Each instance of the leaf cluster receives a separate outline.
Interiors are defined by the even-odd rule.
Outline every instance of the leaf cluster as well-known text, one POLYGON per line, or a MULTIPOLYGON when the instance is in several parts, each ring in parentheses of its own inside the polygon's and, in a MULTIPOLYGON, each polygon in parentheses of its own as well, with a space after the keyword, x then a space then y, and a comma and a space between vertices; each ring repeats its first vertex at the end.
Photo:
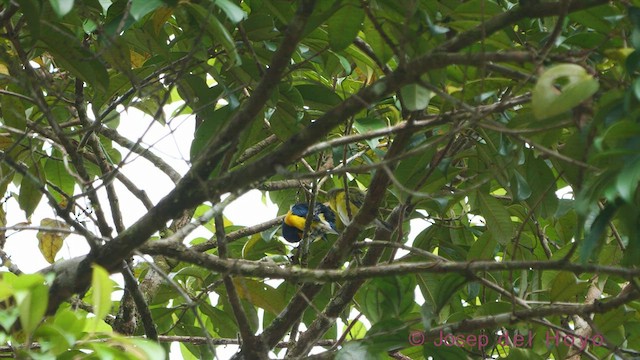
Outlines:
POLYGON ((585 351, 594 358, 634 356, 640 348, 635 261, 639 255, 640 103, 640 1, 618 1, 402 0, 336 1, 220 0, 181 1, 15 0, 0 4, 0 191, 7 195, 4 208, 20 208, 26 221, 17 225, 0 211, 0 257, 8 270, 0 283, 0 299, 9 305, 0 320, 4 343, 23 343, 16 351, 28 355, 110 358, 109 344, 133 350, 126 356, 156 358, 168 350, 168 342, 180 341, 183 358, 212 358, 220 345, 239 344, 237 358, 260 359, 270 356, 304 358, 313 350, 334 358, 484 358, 499 356, 542 358, 579 358, 581 345, 546 344, 547 336, 602 337, 602 343, 592 341, 585 351), (229 221, 226 206, 247 191, 257 189, 285 214, 294 203, 327 202, 326 193, 335 187, 368 189, 363 206, 341 233, 317 242, 303 240, 297 248, 283 241, 279 228, 281 218, 244 227, 229 221), (53 265, 41 274, 21 275, 3 248, 11 231, 37 230, 42 255, 53 265), (131 122, 145 122, 168 138, 187 126, 192 137, 174 139, 187 147, 178 167, 149 136, 129 133, 131 122), (461 342, 444 348, 433 345, 431 336, 443 330, 459 335, 488 335, 489 342, 484 348, 461 342), (74 259, 60 259, 59 250, 69 233, 87 243, 90 250, 74 259), (65 304, 72 294, 89 290, 94 318, 65 304), (124 295, 111 306, 109 272, 124 274, 124 295), (528 349, 496 340, 505 333, 536 335, 528 349), (126 169, 150 162, 154 172, 135 182, 126 169), (162 178, 172 185, 156 203, 146 193, 162 178), (394 230, 369 226, 381 216, 394 230), (471 266, 477 262, 499 264, 487 271, 471 266), (422 344, 413 342, 416 331, 426 334, 422 344), (139 339, 143 334, 164 348, 139 339))

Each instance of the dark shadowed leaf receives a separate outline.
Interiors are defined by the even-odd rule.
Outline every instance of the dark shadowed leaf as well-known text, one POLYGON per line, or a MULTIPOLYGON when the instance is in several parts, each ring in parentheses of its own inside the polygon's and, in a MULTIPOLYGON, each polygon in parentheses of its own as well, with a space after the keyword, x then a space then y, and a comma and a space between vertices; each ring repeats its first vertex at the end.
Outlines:
POLYGON ((34 162, 29 168, 26 174, 22 178, 20 185, 20 192, 18 198, 19 207, 24 211, 27 218, 31 216, 40 202, 43 196, 42 190, 45 182, 45 176, 44 169, 40 166, 39 162, 34 162))
POLYGON ((357 35, 362 25, 365 16, 364 12, 357 2, 353 1, 343 2, 343 6, 329 19, 328 24, 329 43, 334 51, 339 51, 345 48, 351 44, 357 35))
POLYGON ((500 244, 504 245, 511 241, 514 233, 514 227, 507 209, 497 200, 493 197, 482 193, 478 193, 478 202, 480 213, 485 218, 487 230, 495 239, 500 244))
POLYGON ((408 111, 417 111, 426 109, 429 104, 431 93, 429 90, 420 85, 416 84, 405 85, 401 90, 401 94, 405 106, 408 111))

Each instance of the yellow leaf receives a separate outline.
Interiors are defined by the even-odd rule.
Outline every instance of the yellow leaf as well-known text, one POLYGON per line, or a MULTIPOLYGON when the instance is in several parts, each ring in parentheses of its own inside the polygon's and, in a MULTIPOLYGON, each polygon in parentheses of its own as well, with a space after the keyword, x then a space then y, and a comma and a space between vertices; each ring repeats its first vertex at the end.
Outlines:
POLYGON ((626 59, 634 50, 633 48, 615 48, 613 49, 608 49, 604 50, 604 53, 606 57, 612 60, 620 62, 624 62, 626 59))
POLYGON ((134 51, 130 51, 130 58, 131 64, 134 69, 142 67, 146 61, 149 57, 148 55, 143 55, 134 51))
POLYGON ((232 279, 239 297, 244 300, 273 314, 278 314, 286 305, 284 294, 268 285, 251 279, 234 277, 232 279))
POLYGON ((160 34, 159 33, 162 27, 170 17, 173 13, 173 9, 169 7, 163 7, 165 6, 158 8, 154 13, 152 21, 153 21, 153 27, 156 34, 160 34))
MULTIPOLYGON (((1 150, 5 150, 7 149, 15 143, 9 134, 3 133, 4 134, 0 134, 0 148, 1 150)), ((0 64, 0 75, 2 72, 2 64, 0 64)))
POLYGON ((36 63, 41 67, 46 67, 45 61, 46 60, 42 58, 44 57, 36 57, 30 60, 36 63))
POLYGON ((44 257, 49 263, 53 263, 56 255, 62 247, 64 239, 68 236, 68 232, 58 232, 54 229, 68 230, 69 226, 64 222, 48 218, 46 218, 41 221, 40 225, 42 229, 38 232, 36 236, 39 241, 39 248, 44 257))

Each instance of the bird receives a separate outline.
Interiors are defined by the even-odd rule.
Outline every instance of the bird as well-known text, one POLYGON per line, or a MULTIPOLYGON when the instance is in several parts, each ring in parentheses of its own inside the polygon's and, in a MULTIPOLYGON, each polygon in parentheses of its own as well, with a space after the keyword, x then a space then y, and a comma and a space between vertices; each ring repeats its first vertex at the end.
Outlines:
MULTIPOLYGON (((288 242, 292 243, 301 242, 305 227, 309 206, 305 203, 294 204, 285 216, 282 225, 282 235, 288 242)), ((336 217, 333 211, 326 205, 318 203, 314 208, 314 212, 308 236, 314 240, 321 237, 324 237, 327 233, 338 234, 336 227, 336 217)))
MULTIPOLYGON (((358 188, 353 187, 349 187, 349 191, 348 195, 349 199, 349 207, 347 207, 346 200, 347 196, 344 188, 336 188, 329 190, 327 194, 329 207, 334 211, 337 216, 339 221, 338 225, 348 226, 359 210, 363 203, 366 193, 358 188)), ((376 226, 382 227, 390 231, 392 230, 392 227, 387 223, 377 218, 373 221, 376 226)))

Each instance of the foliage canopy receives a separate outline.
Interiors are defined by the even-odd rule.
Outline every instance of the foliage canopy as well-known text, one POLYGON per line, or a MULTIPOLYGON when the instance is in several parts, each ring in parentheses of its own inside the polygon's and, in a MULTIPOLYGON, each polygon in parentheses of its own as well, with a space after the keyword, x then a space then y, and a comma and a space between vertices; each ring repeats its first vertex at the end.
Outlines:
POLYGON ((640 1, 636 0, 395 0, 214 0, 113 0, 7 0, 0 2, 0 192, 7 194, 0 215, 0 253, 5 269, 0 285, 2 339, 19 357, 111 358, 116 344, 130 358, 163 359, 171 342, 179 342, 183 358, 213 358, 217 345, 240 344, 236 359, 305 358, 312 350, 323 358, 574 358, 632 358, 640 351, 639 291, 637 261, 640 256, 640 105, 640 1), (226 206, 251 188, 263 191, 284 213, 296 202, 325 202, 327 191, 336 187, 369 189, 362 207, 350 225, 323 241, 286 245, 278 229, 282 218, 248 227, 236 226, 224 217, 226 206), (179 173, 154 145, 123 130, 133 108, 149 116, 139 119, 162 127, 169 137, 177 126, 193 126, 193 135, 188 156, 189 171, 179 173), (22 274, 3 249, 10 233, 36 230, 41 253, 53 265, 37 274, 22 274), (58 252, 68 234, 81 235, 91 250, 78 258, 61 259, 58 252), (155 204, 145 193, 155 177, 168 177, 176 186, 155 204), (145 182, 131 180, 123 171, 146 161, 155 167, 145 182), (15 203, 36 226, 7 223, 6 208, 15 203), (112 304, 110 272, 124 275, 124 296, 112 304), (135 200, 148 210, 141 215, 122 205, 135 200), (380 215, 394 230, 368 226, 380 215), (37 208, 49 208, 53 218, 34 218, 37 208), (191 235, 200 226, 210 232, 210 239, 191 235))

